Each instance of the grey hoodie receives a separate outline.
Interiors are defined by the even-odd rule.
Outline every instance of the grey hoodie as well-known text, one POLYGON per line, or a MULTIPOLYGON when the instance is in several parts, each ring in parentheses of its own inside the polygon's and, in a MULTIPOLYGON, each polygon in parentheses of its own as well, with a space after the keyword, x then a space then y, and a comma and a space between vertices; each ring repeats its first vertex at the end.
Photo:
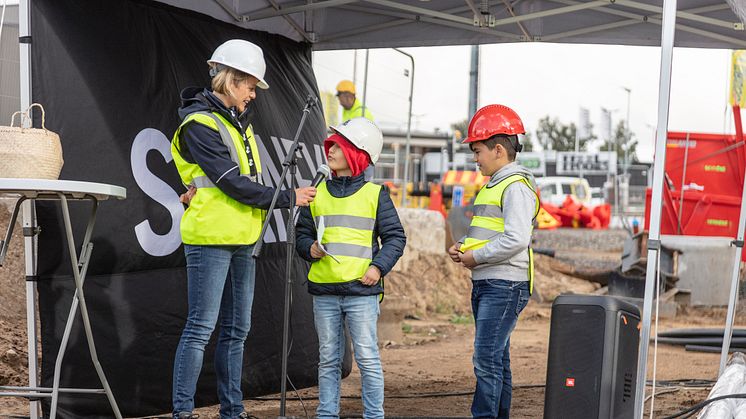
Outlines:
MULTIPOLYGON (((497 279, 516 281, 528 281, 528 249, 530 242, 537 197, 523 182, 514 182, 505 189, 503 197, 503 214, 505 225, 504 233, 499 234, 483 247, 473 251, 473 255, 477 265, 472 271, 472 280, 497 279)), ((487 186, 494 186, 503 179, 514 174, 521 174, 527 177, 535 189, 535 182, 532 174, 526 169, 515 162, 511 162, 492 175, 487 186)))

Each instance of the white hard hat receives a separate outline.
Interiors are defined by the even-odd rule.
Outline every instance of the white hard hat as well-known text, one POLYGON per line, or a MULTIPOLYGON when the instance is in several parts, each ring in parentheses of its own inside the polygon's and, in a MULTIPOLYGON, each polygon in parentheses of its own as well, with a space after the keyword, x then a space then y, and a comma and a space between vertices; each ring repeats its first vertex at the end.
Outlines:
POLYGON ((340 125, 329 127, 334 131, 345 138, 358 148, 366 152, 374 165, 379 159, 383 143, 383 138, 381 130, 371 121, 363 117, 358 117, 345 121, 340 125))
POLYGON ((266 66, 262 50, 259 46, 247 41, 238 39, 232 39, 218 46, 207 63, 212 65, 217 64, 230 67, 256 77, 260 81, 256 84, 259 88, 268 89, 269 87, 264 78, 266 66))

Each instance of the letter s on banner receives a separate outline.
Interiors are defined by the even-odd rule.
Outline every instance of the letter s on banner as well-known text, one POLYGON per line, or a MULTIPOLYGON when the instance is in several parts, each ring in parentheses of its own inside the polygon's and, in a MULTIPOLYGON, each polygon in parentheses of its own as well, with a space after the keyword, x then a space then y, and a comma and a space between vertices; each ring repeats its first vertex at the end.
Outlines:
POLYGON ((134 229, 138 241, 144 251, 153 257, 166 256, 177 250, 181 244, 181 239, 179 227, 184 211, 183 205, 179 202, 179 195, 173 188, 150 171, 147 166, 147 155, 150 150, 157 150, 164 158, 166 163, 170 163, 172 159, 170 148, 170 142, 163 133, 155 129, 147 128, 139 132, 133 142, 131 150, 131 166, 135 181, 142 191, 155 201, 167 209, 171 216, 172 221, 170 231, 163 235, 158 234, 153 231, 149 220, 145 220, 136 225, 134 229))

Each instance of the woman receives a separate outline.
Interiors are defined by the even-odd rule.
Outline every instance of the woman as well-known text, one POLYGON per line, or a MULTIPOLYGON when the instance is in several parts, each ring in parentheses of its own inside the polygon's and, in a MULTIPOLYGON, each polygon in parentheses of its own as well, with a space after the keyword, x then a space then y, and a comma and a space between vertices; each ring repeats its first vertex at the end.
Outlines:
MULTIPOLYGON (((208 62, 212 78, 211 89, 187 88, 181 93, 182 105, 178 112, 183 121, 172 139, 171 150, 182 182, 190 188, 184 200, 189 204, 181 221, 180 229, 186 255, 188 286, 188 317, 175 356, 173 383, 173 418, 197 418, 193 413, 195 391, 203 360, 204 349, 219 318, 220 330, 215 356, 215 366, 221 419, 249 417, 242 405, 241 378, 244 342, 249 332, 255 280, 255 264, 251 254, 275 189, 261 184, 261 164, 255 139, 247 118, 247 105, 256 98, 256 88, 269 89, 264 79, 266 66, 261 48, 245 40, 230 40, 218 47, 208 62)), ((316 194, 315 187, 295 189, 295 205, 308 206, 316 194)), ((284 191, 279 195, 277 206, 287 208, 291 205, 291 191, 284 191)))

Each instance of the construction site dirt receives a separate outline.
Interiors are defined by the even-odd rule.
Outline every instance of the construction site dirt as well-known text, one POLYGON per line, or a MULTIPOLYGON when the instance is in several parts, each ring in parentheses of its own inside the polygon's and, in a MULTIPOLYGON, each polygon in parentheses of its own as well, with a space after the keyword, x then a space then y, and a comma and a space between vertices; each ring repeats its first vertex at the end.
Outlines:
MULTIPOLYGON (((394 272, 387 277, 387 299, 382 302, 396 307, 396 333, 385 333, 380 342, 385 378, 385 410, 388 417, 469 417, 471 397, 475 382, 471 361, 474 326, 470 311, 469 271, 450 262, 445 252, 418 250, 415 238, 413 247, 394 272)), ((626 232, 621 230, 601 231, 537 231, 537 247, 552 247, 558 251, 554 258, 538 255, 537 260, 536 296, 522 313, 511 339, 511 359, 514 387, 511 418, 539 418, 543 416, 544 397, 550 328, 551 300, 562 292, 591 293, 600 288, 599 284, 572 276, 568 267, 592 265, 596 268, 617 264, 626 232)), ((664 383, 657 386, 654 402, 655 416, 673 414, 705 400, 718 370, 719 354, 687 352, 681 346, 659 345, 655 360, 652 341, 647 377, 664 383)), ((23 280, 22 238, 16 229, 6 263, 0 269, 0 386, 22 386, 27 384, 27 355, 25 305, 25 286, 23 280)), ((724 327, 726 309, 721 307, 697 308, 680 307, 675 318, 661 319, 658 330, 686 327, 724 327)), ((361 417, 360 374, 353 364, 353 371, 342 383, 342 417, 361 417)), ((287 416, 311 417, 315 415, 317 387, 288 393, 287 416)), ((277 417, 280 409, 279 395, 269 395, 260 400, 245 400, 246 411, 260 418, 277 417)), ((1 397, 0 402, 0 417, 29 416, 28 401, 19 398, 1 397)), ((198 408, 200 418, 219 418, 217 406, 198 408)), ((736 325, 746 324, 746 314, 738 312, 736 325)), ((7 215, 0 210, 0 228, 7 226, 7 215)), ((167 417, 169 406, 165 405, 163 415, 167 417)), ((651 399, 644 405, 650 410, 651 399)))

